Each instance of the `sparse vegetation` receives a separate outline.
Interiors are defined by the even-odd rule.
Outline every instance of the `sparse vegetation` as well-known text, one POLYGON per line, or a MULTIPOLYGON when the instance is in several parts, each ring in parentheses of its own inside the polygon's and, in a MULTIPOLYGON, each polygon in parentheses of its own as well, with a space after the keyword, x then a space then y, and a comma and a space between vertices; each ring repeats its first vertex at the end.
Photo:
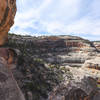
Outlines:
MULTIPOLYGON (((32 100, 38 100, 42 97, 43 98, 47 98, 48 96, 48 92, 50 92, 53 88, 53 87, 58 85, 62 82, 64 81, 63 74, 67 73, 70 75, 68 71, 69 70, 64 69, 60 69, 60 66, 57 64, 52 64, 48 63, 41 58, 41 49, 38 53, 39 56, 37 57, 32 57, 34 56, 36 52, 34 51, 34 47, 36 51, 36 49, 38 50, 39 48, 35 48, 35 45, 30 41, 27 42, 26 40, 20 41, 19 41, 15 39, 10 39, 16 35, 11 34, 13 35, 10 35, 10 37, 9 42, 4 46, 6 47, 10 47, 15 49, 19 49, 21 52, 21 56, 19 56, 18 65, 17 69, 21 72, 22 72, 22 73, 24 77, 20 79, 20 76, 19 79, 22 85, 19 87, 23 90, 23 94, 24 93, 27 100, 28 100, 28 91, 31 91, 32 95, 33 93, 33 97, 34 99, 32 100), (48 66, 47 68, 45 65, 45 64, 48 66), (65 70, 65 72, 62 71, 65 70)), ((20 37, 20 38, 22 37, 18 36, 16 37, 20 37)))

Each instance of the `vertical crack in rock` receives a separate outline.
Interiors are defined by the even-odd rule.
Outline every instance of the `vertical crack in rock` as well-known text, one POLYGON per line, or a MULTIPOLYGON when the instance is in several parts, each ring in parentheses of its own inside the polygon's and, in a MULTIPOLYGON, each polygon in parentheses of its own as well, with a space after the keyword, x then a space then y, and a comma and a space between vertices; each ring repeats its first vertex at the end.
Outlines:
POLYGON ((13 24, 14 24, 14 19, 16 12, 16 0, 0 0, 0 45, 3 45, 7 40, 8 36, 8 32, 13 24))
POLYGON ((4 22, 6 22, 9 10, 8 4, 8 0, 6 0, 7 4, 7 5, 4 15, 3 19, 1 20, 0 27, 6 23, 4 22))

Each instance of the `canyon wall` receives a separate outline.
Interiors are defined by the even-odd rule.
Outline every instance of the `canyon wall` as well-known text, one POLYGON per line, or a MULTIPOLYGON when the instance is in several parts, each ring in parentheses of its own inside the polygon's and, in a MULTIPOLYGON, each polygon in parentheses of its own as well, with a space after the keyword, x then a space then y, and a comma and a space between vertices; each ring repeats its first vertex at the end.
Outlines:
POLYGON ((9 41, 8 46, 11 47, 19 49, 21 51, 22 55, 20 59, 18 69, 24 74, 22 75, 17 72, 18 74, 14 76, 16 77, 17 75, 17 81, 18 81, 21 88, 26 96, 27 100, 72 100, 70 99, 77 100, 99 100, 100 96, 100 54, 99 50, 95 44, 94 46, 94 42, 75 36, 42 36, 38 37, 24 36, 16 35, 12 34, 10 35, 9 36, 9 41), (23 87, 22 83, 23 84, 25 85, 23 87))
MULTIPOLYGON (((15 79, 13 76, 12 71, 10 68, 13 66, 17 66, 16 65, 13 61, 14 61, 14 58, 13 58, 15 54, 11 52, 15 51, 13 50, 10 52, 9 50, 11 49, 4 48, 0 48, 0 100, 25 100, 25 99, 15 79)), ((8 32, 13 24, 14 24, 14 19, 16 12, 16 0, 0 0, 0 46, 4 44, 8 39, 8 32)))
POLYGON ((14 19, 16 12, 16 0, 0 0, 0 45, 4 44, 7 40, 8 36, 8 32, 13 24, 14 23, 14 19))

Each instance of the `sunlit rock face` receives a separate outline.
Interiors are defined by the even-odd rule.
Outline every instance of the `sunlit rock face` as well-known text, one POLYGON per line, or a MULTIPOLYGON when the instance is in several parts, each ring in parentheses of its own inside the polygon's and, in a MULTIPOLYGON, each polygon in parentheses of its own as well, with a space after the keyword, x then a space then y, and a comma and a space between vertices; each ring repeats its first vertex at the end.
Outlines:
POLYGON ((17 70, 17 73, 13 72, 16 79, 17 80, 20 87, 25 95, 26 98, 29 98, 26 100, 100 100, 100 53, 94 44, 94 43, 88 40, 79 37, 73 36, 43 36, 39 37, 21 36, 12 34, 10 35, 9 36, 9 41, 7 46, 11 47, 12 48, 19 49, 21 52, 22 50, 23 60, 22 57, 19 59, 18 68, 20 68, 20 74, 17 70), (29 81, 32 85, 31 89, 29 84, 27 84, 29 81), (33 78, 37 82, 34 84, 33 78), (21 85, 26 83, 26 87, 21 85), (26 73, 26 75, 21 73, 26 73))
MULTIPOLYGON (((12 61, 14 61, 13 55, 14 57, 13 53, 14 52, 9 50, 11 49, 4 48, 0 48, 0 100, 25 100, 23 95, 15 79, 14 78, 12 73, 10 69, 13 66, 11 65, 15 65, 16 67, 16 63, 12 61)), ((16 0, 0 0, 0 45, 2 45, 7 41, 8 37, 8 32, 13 24, 14 23, 14 19, 16 11, 16 0)))
POLYGON ((27 37, 23 37, 21 40, 21 37, 16 37, 14 36, 9 39, 9 40, 13 39, 18 44, 25 43, 25 45, 29 45, 29 43, 32 50, 29 51, 33 54, 34 57, 33 58, 39 57, 45 61, 53 64, 59 64, 64 66, 68 65, 74 67, 81 67, 87 59, 89 59, 94 58, 97 54, 98 56, 98 51, 91 41, 75 36, 57 36, 43 37, 37 38, 27 37), (39 56, 40 55, 42 56, 39 56))
POLYGON ((10 29, 14 22, 14 18, 16 13, 16 0, 0 0, 0 45, 2 45, 7 41, 8 35, 7 36, 9 29, 10 31, 10 29))
POLYGON ((100 52, 100 41, 97 41, 93 42, 93 43, 99 52, 100 52))
POLYGON ((93 58, 95 59, 86 60, 84 64, 83 63, 83 67, 85 67, 95 69, 100 70, 100 56, 98 57, 93 58))
POLYGON ((31 53, 33 58, 40 58, 49 63, 62 65, 64 66, 68 65, 72 67, 81 67, 84 63, 85 61, 93 58, 98 55, 99 51, 98 50, 94 44, 94 43, 88 40, 75 36, 57 36, 41 37, 36 38, 34 37, 27 37, 29 36, 24 37, 16 36, 12 35, 14 36, 9 36, 9 40, 12 40, 18 44, 23 44, 27 45, 27 49, 31 48, 30 49, 29 52, 31 53))

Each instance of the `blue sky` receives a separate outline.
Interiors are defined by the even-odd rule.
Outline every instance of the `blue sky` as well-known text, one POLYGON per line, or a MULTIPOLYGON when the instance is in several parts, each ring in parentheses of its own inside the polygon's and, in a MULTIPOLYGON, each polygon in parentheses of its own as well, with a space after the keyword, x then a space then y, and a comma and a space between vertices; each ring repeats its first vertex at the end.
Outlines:
POLYGON ((75 35, 79 36, 92 40, 100 40, 100 0, 17 0, 17 13, 15 19, 15 23, 13 27, 11 28, 11 32, 18 34, 27 35, 36 35, 34 36, 43 35, 75 35))

